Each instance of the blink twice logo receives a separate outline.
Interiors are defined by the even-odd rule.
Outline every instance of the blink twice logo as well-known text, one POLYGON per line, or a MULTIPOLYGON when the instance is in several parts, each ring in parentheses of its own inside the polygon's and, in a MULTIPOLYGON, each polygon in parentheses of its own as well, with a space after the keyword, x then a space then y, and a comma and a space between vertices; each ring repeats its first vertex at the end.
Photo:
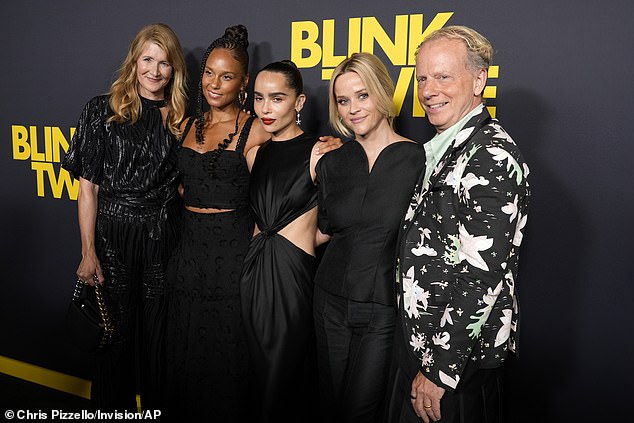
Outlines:
POLYGON ((12 125, 12 148, 14 160, 31 161, 31 168, 35 173, 37 196, 42 197, 52 195, 55 199, 66 198, 76 201, 79 188, 79 181, 73 179, 67 171, 61 168, 59 164, 63 155, 69 149, 69 142, 76 129, 71 127, 67 137, 59 127, 47 126, 43 127, 12 125))
MULTIPOLYGON (((407 93, 411 88, 413 94, 412 117, 424 117, 424 111, 418 102, 416 93, 417 85, 415 75, 415 50, 422 40, 432 32, 445 26, 454 12, 444 12, 434 15, 425 28, 423 14, 395 15, 393 34, 388 34, 376 17, 354 17, 348 19, 347 33, 336 33, 334 19, 324 20, 320 23, 311 21, 299 21, 291 23, 291 60, 300 68, 313 68, 321 65, 321 80, 329 80, 336 66, 347 57, 356 52, 374 53, 375 45, 380 48, 394 67, 400 68, 396 82, 394 99, 397 115, 401 112, 407 93), (347 51, 336 51, 335 42, 341 37, 347 37, 347 51)), ((497 95, 497 85, 487 85, 482 96, 487 99, 494 99, 497 95)), ((489 82, 499 77, 499 66, 490 66, 488 74, 489 82)), ((496 117, 496 106, 487 106, 492 117, 496 117)))

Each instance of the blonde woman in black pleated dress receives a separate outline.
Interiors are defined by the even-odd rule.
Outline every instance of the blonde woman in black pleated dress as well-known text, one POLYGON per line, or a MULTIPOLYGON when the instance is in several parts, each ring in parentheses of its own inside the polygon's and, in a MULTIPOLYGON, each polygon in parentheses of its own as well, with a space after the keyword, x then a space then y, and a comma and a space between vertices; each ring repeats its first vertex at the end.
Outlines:
POLYGON ((180 43, 171 28, 164 24, 151 24, 141 29, 132 42, 117 78, 108 94, 95 97, 86 104, 62 166, 79 180, 78 213, 82 247, 82 259, 76 272, 79 279, 90 285, 97 283, 102 285, 114 329, 111 345, 96 351, 95 372, 91 386, 91 406, 102 410, 136 410, 137 372, 140 376, 141 405, 145 409, 159 409, 164 367, 163 350, 165 323, 165 270, 168 259, 177 241, 180 206, 177 189, 176 151, 187 104, 186 89, 186 67, 180 43))

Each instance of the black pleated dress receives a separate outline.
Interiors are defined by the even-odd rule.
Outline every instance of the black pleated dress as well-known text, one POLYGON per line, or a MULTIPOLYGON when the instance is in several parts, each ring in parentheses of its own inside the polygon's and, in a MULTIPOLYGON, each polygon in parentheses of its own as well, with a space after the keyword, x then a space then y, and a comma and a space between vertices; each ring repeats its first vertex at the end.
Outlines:
POLYGON ((165 106, 165 100, 157 101, 141 98, 141 114, 136 122, 115 122, 108 119, 113 115, 108 96, 97 96, 87 103, 77 124, 77 128, 62 165, 75 178, 83 178, 99 186, 95 230, 95 249, 105 278, 104 289, 109 314, 115 329, 110 346, 95 352, 95 371, 91 387, 91 407, 103 410, 136 411, 137 373, 142 407, 147 410, 161 408, 160 398, 165 367, 163 349, 166 311, 164 294, 166 264, 178 240, 180 215, 180 200, 177 194, 178 179, 176 151, 178 147, 177 138, 163 125, 160 108, 165 106))
POLYGON ((252 239, 245 261, 241 278, 241 294, 243 315, 250 354, 258 386, 257 397, 261 399, 259 421, 279 422, 284 421, 309 421, 314 409, 311 405, 314 396, 311 390, 315 387, 314 365, 310 365, 310 353, 314 344, 312 309, 313 279, 315 266, 314 257, 293 244, 278 232, 294 220, 317 205, 317 191, 311 179, 309 170, 311 151, 317 139, 303 134, 288 141, 269 141, 260 147, 251 171, 250 202, 256 223, 262 231, 252 239))

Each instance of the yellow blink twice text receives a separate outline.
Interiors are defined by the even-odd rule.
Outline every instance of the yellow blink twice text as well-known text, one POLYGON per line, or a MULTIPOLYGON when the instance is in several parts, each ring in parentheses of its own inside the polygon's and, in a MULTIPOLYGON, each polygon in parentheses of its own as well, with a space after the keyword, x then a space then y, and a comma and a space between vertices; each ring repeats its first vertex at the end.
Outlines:
MULTIPOLYGON (((443 27, 452 16, 454 12, 443 12, 437 14, 430 19, 429 23, 425 27, 423 14, 398 15, 394 17, 394 34, 388 34, 376 17, 357 17, 349 18, 347 24, 347 34, 342 35, 347 38, 347 48, 341 48, 338 52, 336 46, 343 46, 342 40, 336 43, 335 35, 342 36, 336 32, 334 19, 323 20, 320 24, 312 21, 299 21, 291 23, 291 60, 300 68, 312 68, 321 65, 321 80, 329 80, 335 67, 347 57, 357 52, 374 53, 377 46, 381 49, 393 67, 398 67, 395 87, 394 102, 397 116, 400 113, 409 89, 412 88, 412 117, 424 117, 424 111, 418 101, 416 93, 417 85, 415 75, 416 48, 432 32, 443 27)), ((484 98, 496 98, 496 86, 487 86, 484 93, 484 98)), ((499 66, 491 66, 488 78, 498 78, 499 66)), ((488 106, 489 110, 494 118, 497 110, 495 106, 488 106)))
POLYGON ((70 140, 76 129, 71 127, 67 138, 59 127, 47 126, 40 128, 41 132, 38 133, 38 127, 32 126, 12 125, 12 147, 14 160, 31 160, 31 168, 36 174, 37 195, 45 198, 47 185, 54 198, 62 198, 65 189, 69 199, 76 200, 80 183, 73 179, 68 172, 59 166, 62 156, 68 149, 70 140))

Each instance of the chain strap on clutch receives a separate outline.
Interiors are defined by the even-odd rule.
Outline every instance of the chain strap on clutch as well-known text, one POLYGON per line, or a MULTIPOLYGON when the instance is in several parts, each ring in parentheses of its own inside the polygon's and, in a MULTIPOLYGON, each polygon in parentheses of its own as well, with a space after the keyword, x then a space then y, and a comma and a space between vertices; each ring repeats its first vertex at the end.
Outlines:
POLYGON ((80 279, 78 279, 73 294, 73 298, 67 316, 67 325, 71 334, 80 344, 79 348, 92 351, 106 347, 110 343, 114 329, 114 325, 110 317, 104 296, 103 288, 95 281, 95 286, 90 286, 80 279), (96 307, 93 302, 89 300, 90 288, 94 288, 96 307), (91 326, 96 329, 86 329, 91 326))
POLYGON ((95 294, 99 310, 104 328, 104 332, 99 345, 100 348, 108 344, 112 336, 113 331, 114 327, 110 319, 108 311, 104 300, 101 286, 97 282, 94 287, 95 287, 95 294))

